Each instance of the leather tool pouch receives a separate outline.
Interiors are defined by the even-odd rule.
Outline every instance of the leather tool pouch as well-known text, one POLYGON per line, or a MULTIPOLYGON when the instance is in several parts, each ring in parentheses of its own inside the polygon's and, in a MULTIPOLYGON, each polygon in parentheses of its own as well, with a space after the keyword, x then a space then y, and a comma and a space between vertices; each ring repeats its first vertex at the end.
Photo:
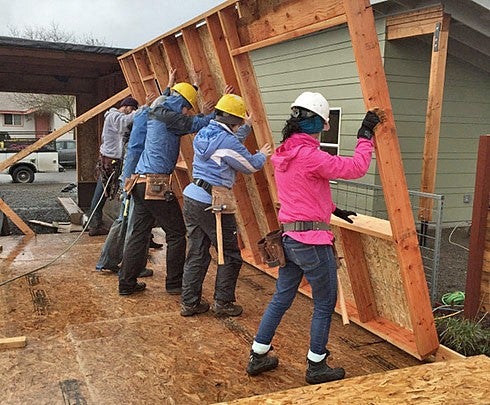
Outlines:
POLYGON ((265 237, 258 241, 258 247, 263 263, 268 265, 269 267, 284 266, 286 263, 282 240, 282 230, 281 229, 270 232, 265 237))
POLYGON ((171 187, 171 175, 163 174, 146 174, 145 200, 159 200, 172 201, 175 197, 171 187))
POLYGON ((231 189, 224 187, 216 186, 212 186, 212 206, 223 206, 223 210, 221 212, 224 214, 234 214, 236 211, 236 203, 234 195, 231 189))
POLYGON ((124 191, 128 194, 126 195, 130 195, 132 190, 136 184, 139 177, 139 175, 137 174, 132 174, 131 176, 125 179, 124 186, 124 191))

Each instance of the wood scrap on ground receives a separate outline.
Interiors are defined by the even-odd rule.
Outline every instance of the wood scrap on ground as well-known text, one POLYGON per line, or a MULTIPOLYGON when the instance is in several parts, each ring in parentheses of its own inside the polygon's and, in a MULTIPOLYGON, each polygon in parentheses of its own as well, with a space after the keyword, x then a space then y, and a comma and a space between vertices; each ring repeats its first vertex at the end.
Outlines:
POLYGON ((27 343, 26 336, 20 336, 18 337, 4 338, 0 338, 0 349, 5 349, 20 348, 25 347, 27 343))

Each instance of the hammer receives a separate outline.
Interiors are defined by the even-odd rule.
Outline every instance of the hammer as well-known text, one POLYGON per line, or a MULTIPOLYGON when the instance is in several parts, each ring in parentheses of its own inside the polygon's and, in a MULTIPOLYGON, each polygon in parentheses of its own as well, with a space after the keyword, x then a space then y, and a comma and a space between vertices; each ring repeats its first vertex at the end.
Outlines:
POLYGON ((208 210, 212 210, 215 215, 216 221, 217 248, 218 258, 218 265, 224 264, 223 241, 222 228, 221 215, 222 211, 228 207, 225 205, 214 205, 205 209, 208 210))

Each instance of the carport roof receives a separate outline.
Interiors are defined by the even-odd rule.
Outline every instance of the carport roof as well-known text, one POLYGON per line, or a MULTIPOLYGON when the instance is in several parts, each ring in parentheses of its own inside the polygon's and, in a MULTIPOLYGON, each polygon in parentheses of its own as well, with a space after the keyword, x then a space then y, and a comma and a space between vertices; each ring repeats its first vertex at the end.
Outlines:
POLYGON ((114 74, 121 75, 121 71, 117 57, 129 51, 127 49, 64 43, 57 43, 7 37, 0 37, 0 91, 63 94, 93 93, 98 79, 106 77, 114 74))

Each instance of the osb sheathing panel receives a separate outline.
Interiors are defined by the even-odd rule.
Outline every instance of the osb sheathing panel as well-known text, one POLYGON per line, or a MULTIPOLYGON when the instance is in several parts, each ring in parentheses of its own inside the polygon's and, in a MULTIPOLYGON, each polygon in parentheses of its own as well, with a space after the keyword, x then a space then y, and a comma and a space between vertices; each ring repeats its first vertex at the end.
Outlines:
POLYGON ((490 359, 486 356, 482 355, 462 360, 423 365, 384 373, 354 378, 344 381, 340 381, 314 386, 304 387, 283 392, 243 399, 224 403, 237 405, 254 404, 349 404, 353 405, 378 404, 442 404, 447 403, 470 404, 488 404, 490 396, 490 359))
MULTIPOLYGON (((365 257, 368 264, 368 268, 375 298, 377 312, 380 316, 408 329, 411 329, 411 321, 408 315, 408 305, 404 293, 400 272, 399 263, 397 259, 395 248, 392 242, 368 235, 362 235, 361 238, 363 246, 365 252, 369 252, 365 257)), ((338 227, 333 226, 332 230, 335 236, 338 253, 341 258, 340 263, 339 274, 346 300, 354 304, 355 300, 349 276, 347 270, 342 243, 342 239, 338 227)))
MULTIPOLYGON (((149 286, 144 293, 122 298, 117 292, 117 275, 93 271, 105 238, 84 235, 77 244, 56 262, 28 280, 23 277, 0 288, 0 337, 27 336, 26 348, 0 351, 0 404, 52 404, 57 403, 102 404, 142 403, 206 404, 290 389, 304 386, 305 360, 309 344, 309 325, 313 307, 311 299, 299 294, 283 320, 274 339, 275 352, 281 359, 277 370, 256 378, 248 377, 245 371, 251 343, 264 310, 274 291, 274 279, 247 264, 242 267, 237 287, 237 300, 244 308, 244 314, 237 318, 216 318, 210 313, 190 318, 181 317, 179 297, 165 294, 165 250, 152 250, 149 266, 155 271, 154 277, 143 279, 149 286)), ((332 354, 329 359, 331 365, 345 367, 348 378, 417 365, 421 363, 374 335, 354 325, 342 326, 340 318, 334 314, 329 345, 332 354)), ((76 234, 49 234, 31 238, 1 237, 3 250, 0 254, 0 281, 22 274, 50 261, 75 240, 76 234)), ((213 296, 216 266, 213 260, 204 284, 203 297, 210 302, 213 296)), ((164 242, 161 231, 154 229, 157 241, 164 242)))

